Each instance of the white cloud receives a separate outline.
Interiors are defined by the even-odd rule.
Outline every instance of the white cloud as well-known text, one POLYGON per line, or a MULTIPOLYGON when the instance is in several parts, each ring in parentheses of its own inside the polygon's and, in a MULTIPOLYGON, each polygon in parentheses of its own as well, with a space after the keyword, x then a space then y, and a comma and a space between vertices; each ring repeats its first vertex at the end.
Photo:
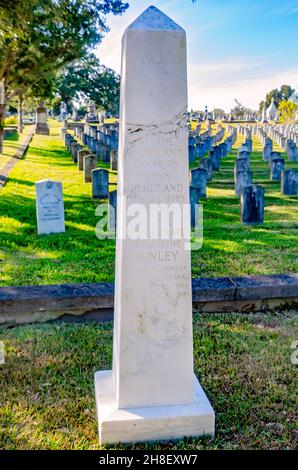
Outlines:
POLYGON ((237 80, 237 77, 231 75, 230 80, 225 81, 225 83, 221 83, 220 78, 217 82, 213 80, 209 84, 207 75, 197 76, 195 80, 191 70, 189 72, 189 107, 195 109, 204 109, 204 105, 208 105, 210 110, 214 107, 219 107, 229 111, 235 105, 234 101, 235 97, 245 105, 254 109, 257 109, 260 101, 264 98, 267 92, 274 88, 278 88, 283 84, 288 84, 298 89, 298 69, 294 69, 274 72, 261 70, 260 75, 247 79, 237 80))
MULTIPOLYGON (((196 63, 191 45, 189 49, 193 61, 189 61, 188 70, 189 94, 189 107, 203 109, 206 104, 210 109, 215 106, 225 108, 228 112, 234 105, 234 98, 238 99, 245 105, 252 108, 258 108, 259 103, 268 91, 285 83, 298 89, 298 68, 282 71, 278 70, 277 60, 274 53, 265 56, 230 58, 223 60, 200 64, 196 63)), ((111 29, 97 49, 97 53, 103 63, 120 73, 121 63, 121 39, 125 29, 145 8, 151 4, 152 0, 140 0, 134 5, 122 16, 110 17, 108 22, 111 29)), ((195 32, 215 27, 223 18, 215 18, 214 21, 197 27, 195 32)), ((188 44, 198 41, 195 36, 189 33, 188 44)), ((177 0, 167 2, 166 7, 171 8, 177 0)), ((295 4, 291 3, 292 13, 296 9, 295 4)))

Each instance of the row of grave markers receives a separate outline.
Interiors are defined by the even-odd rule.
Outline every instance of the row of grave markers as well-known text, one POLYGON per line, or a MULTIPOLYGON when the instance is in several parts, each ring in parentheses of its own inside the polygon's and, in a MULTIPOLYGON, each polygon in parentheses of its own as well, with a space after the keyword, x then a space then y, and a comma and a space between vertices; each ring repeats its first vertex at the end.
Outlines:
MULTIPOLYGON (((281 182, 281 193, 284 195, 293 196, 298 194, 298 171, 292 168, 285 168, 285 161, 281 153, 277 151, 273 151, 273 141, 271 135, 280 147, 285 148, 288 158, 288 162, 298 162, 298 156, 297 147, 293 139, 287 139, 277 128, 277 126, 262 126, 264 127, 255 126, 251 128, 247 127, 248 128, 240 127, 239 132, 245 135, 253 133, 259 138, 263 146, 263 160, 268 162, 270 171, 270 180, 272 181, 281 182)), ((287 128, 283 126, 284 132, 287 132, 287 128)), ((297 134, 294 133, 294 139, 297 134)))
MULTIPOLYGON (((109 162, 111 170, 116 170, 117 166, 118 140, 117 126, 103 125, 98 128, 94 126, 87 125, 75 127, 73 136, 65 128, 61 128, 61 136, 79 171, 83 172, 85 183, 92 183, 92 199, 107 199, 113 213, 109 215, 109 231, 115 231, 115 225, 117 205, 117 190, 109 191, 109 171, 98 167, 98 161, 109 162)), ((215 134, 211 136, 211 127, 205 133, 200 133, 200 125, 198 125, 195 132, 189 131, 188 145, 189 151, 189 163, 200 157, 199 167, 190 170, 190 201, 191 227, 195 228, 197 217, 197 208, 201 198, 206 198, 207 182, 212 180, 212 171, 219 171, 221 160, 230 152, 237 137, 237 130, 231 126, 228 127, 229 136, 224 139, 225 130, 219 125, 215 134)), ((252 149, 252 139, 247 137, 245 142, 239 149, 234 169, 235 189, 236 196, 241 196, 241 220, 243 224, 249 224, 262 223, 264 219, 264 187, 252 185, 252 173, 249 167, 250 163, 250 153, 252 149)), ((62 189, 62 183, 46 180, 36 183, 38 200, 37 209, 39 234, 64 232, 65 228, 62 189), (48 203, 51 197, 53 202, 48 203)))

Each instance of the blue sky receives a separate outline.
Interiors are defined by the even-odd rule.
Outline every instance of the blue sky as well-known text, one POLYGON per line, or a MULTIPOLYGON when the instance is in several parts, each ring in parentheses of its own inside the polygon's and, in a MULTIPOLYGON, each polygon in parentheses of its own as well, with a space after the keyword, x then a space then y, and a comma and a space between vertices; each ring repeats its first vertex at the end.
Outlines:
POLYGON ((194 4, 189 0, 160 0, 156 1, 138 0, 128 0, 130 6, 126 13, 120 17, 108 16, 110 31, 96 51, 102 63, 120 72, 121 37, 126 27, 150 5, 158 7, 186 30, 188 49, 188 75, 189 107, 195 109, 203 109, 206 104, 211 110, 214 106, 223 108, 228 112, 234 105, 234 97, 248 107, 255 108, 268 90, 280 86, 285 83, 290 85, 298 90, 298 0, 199 0, 194 4))

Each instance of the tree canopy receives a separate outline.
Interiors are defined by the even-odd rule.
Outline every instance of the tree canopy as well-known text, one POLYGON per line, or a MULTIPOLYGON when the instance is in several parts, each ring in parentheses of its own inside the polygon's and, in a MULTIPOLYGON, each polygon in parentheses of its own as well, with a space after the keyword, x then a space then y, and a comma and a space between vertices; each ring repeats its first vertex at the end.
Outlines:
POLYGON ((283 85, 278 89, 274 89, 267 93, 266 96, 265 100, 264 100, 260 102, 259 111, 262 112, 265 104, 267 109, 268 108, 271 102, 272 98, 274 98, 274 102, 277 107, 282 100, 288 100, 289 98, 295 90, 290 86, 288 85, 283 85))
POLYGON ((88 54, 81 60, 75 61, 63 69, 56 82, 55 91, 61 101, 68 103, 73 100, 93 100, 100 110, 110 111, 117 114, 119 105, 120 77, 114 71, 100 64, 99 59, 93 54, 88 54))
POLYGON ((53 89, 55 75, 62 67, 71 62, 82 58, 87 54, 89 49, 95 47, 101 40, 104 33, 108 31, 106 23, 106 14, 122 14, 129 5, 121 0, 0 0, 0 80, 4 84, 5 96, 5 102, 0 105, 0 132, 3 127, 3 120, 7 102, 13 97, 31 89, 37 97, 42 98, 49 95, 53 89))
POLYGON ((283 123, 295 122, 298 110, 298 105, 291 101, 287 100, 282 100, 279 104, 278 110, 280 115, 280 121, 283 123))

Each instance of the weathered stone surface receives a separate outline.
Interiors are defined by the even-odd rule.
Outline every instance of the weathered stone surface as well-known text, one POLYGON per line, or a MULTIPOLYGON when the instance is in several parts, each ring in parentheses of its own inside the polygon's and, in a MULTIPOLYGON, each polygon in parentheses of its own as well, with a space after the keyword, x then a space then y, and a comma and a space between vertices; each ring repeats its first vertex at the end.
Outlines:
POLYGON ((90 152, 90 150, 87 150, 83 149, 78 151, 78 157, 77 155, 78 161, 77 160, 78 168, 81 171, 83 171, 84 157, 88 155, 93 155, 90 152))
POLYGON ((47 135, 50 133, 49 128, 47 121, 48 118, 47 111, 46 107, 42 104, 38 106, 36 113, 36 134, 47 135))
POLYGON ((263 151, 263 157, 264 161, 269 161, 272 150, 272 142, 270 143, 268 143, 264 146, 263 151))
POLYGON ((230 278, 224 277, 219 277, 215 278, 192 278, 192 295, 193 303, 200 302, 214 302, 230 300, 235 298, 236 286, 234 282, 230 278))
POLYGON ((114 149, 111 149, 110 156, 110 166, 111 170, 117 171, 118 169, 118 151, 114 149))
POLYGON ((298 194, 298 170, 289 169, 288 170, 284 170, 281 174, 281 190, 282 194, 286 195, 290 195, 290 196, 298 194))
POLYGON ((236 181, 238 171, 239 172, 247 172, 249 169, 249 161, 245 158, 238 158, 235 160, 234 167, 234 180, 236 181))
POLYGON ((91 181, 91 174, 92 170, 96 169, 98 165, 97 156, 93 155, 88 155, 83 158, 84 183, 90 183, 91 181))
POLYGON ((249 169, 247 170, 241 171, 237 171, 235 175, 235 195, 239 197, 241 194, 244 188, 252 184, 252 177, 253 177, 252 173, 249 169))
POLYGON ((262 224, 264 221, 264 197, 265 191, 264 187, 255 185, 251 185, 244 187, 241 193, 241 222, 245 225, 251 225, 262 224))
POLYGON ((109 230, 113 232, 117 231, 116 230, 117 214, 117 190, 113 190, 115 191, 110 191, 108 195, 109 207, 108 222, 109 220, 109 230))
POLYGON ((98 168, 93 170, 92 170, 91 174, 92 184, 92 198, 95 199, 106 199, 108 198, 109 190, 109 174, 108 170, 98 168))
POLYGON ((269 163, 271 166, 272 161, 276 159, 280 159, 282 158, 281 153, 281 152, 274 151, 272 152, 271 153, 269 159, 269 163))
POLYGON ((199 203, 199 196, 200 192, 198 188, 191 186, 190 187, 190 202, 191 222, 191 228, 195 228, 196 226, 198 205, 199 203))
POLYGON ((276 274, 276 275, 237 277, 231 278, 236 285, 236 299, 252 299, 287 298, 298 297, 298 274, 276 274))
POLYGON ((206 196, 207 182, 207 178, 208 174, 207 170, 200 168, 196 168, 192 170, 191 171, 191 179, 190 183, 191 185, 199 190, 199 197, 205 198, 206 196))
POLYGON ((184 248, 189 239, 189 230, 181 235, 181 239, 175 240, 175 250, 168 250, 169 239, 145 237, 137 240, 123 235, 127 233, 127 222, 126 214, 132 204, 143 204, 146 208, 157 202, 168 205, 174 199, 177 205, 189 204, 188 157, 188 139, 185 115, 187 108, 186 41, 184 30, 155 7, 149 7, 125 32, 122 43, 121 101, 119 154, 117 230, 115 292, 115 314, 113 370, 98 372, 95 376, 95 392, 101 443, 144 441, 214 433, 214 413, 193 372, 190 252, 184 248), (167 167, 167 188, 165 188, 163 165, 170 159, 172 164, 167 167), (127 197, 127 210, 124 211, 123 197, 127 197), (183 273, 183 279, 177 278, 177 269, 183 273))
POLYGON ((200 168, 205 169, 207 172, 207 181, 211 181, 212 179, 212 161, 210 157, 209 157, 201 160, 200 164, 200 168))
POLYGON ((281 175, 284 170, 284 159, 282 158, 275 158, 273 159, 272 159, 270 167, 270 179, 273 181, 280 181, 281 179, 281 175))
MULTIPOLYGON (((0 324, 19 324, 50 321, 59 318, 68 321, 81 321, 91 319, 102 321, 110 320, 113 316, 114 298, 114 285, 110 283, 94 283, 92 284, 71 284, 11 287, 0 287, 0 324)), ((278 274, 276 275, 220 278, 192 278, 192 300, 194 308, 199 311, 221 312, 226 311, 254 311, 258 309, 274 309, 283 306, 289 307, 298 305, 298 274, 278 274)))
POLYGON ((64 209, 62 189, 62 183, 49 180, 43 180, 35 183, 36 189, 36 199, 37 219, 38 235, 44 234, 61 233, 65 231, 64 214, 64 209))

